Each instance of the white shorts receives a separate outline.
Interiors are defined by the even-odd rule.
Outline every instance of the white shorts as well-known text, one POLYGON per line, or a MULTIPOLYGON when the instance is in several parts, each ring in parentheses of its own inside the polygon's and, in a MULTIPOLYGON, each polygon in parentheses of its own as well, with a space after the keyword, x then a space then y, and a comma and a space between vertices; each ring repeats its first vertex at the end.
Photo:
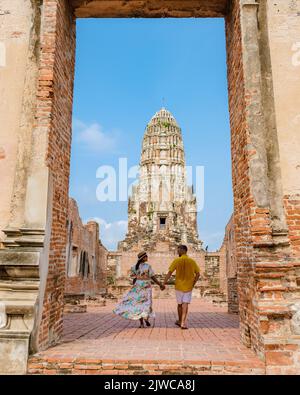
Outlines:
POLYGON ((187 303, 191 303, 192 293, 192 291, 186 292, 184 292, 176 290, 176 294, 177 304, 187 303))

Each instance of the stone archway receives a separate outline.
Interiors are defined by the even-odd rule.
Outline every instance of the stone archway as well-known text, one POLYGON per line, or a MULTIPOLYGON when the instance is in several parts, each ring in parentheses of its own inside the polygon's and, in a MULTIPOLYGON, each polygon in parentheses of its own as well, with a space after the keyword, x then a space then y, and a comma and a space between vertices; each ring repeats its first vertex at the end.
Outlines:
POLYGON ((76 17, 225 17, 226 23, 229 97, 234 204, 234 221, 236 232, 236 254, 238 269, 238 288, 241 318, 240 327, 242 342, 253 349, 267 364, 268 372, 286 373, 299 368, 299 319, 300 263, 300 164, 299 160, 300 140, 297 131, 299 127, 299 47, 297 42, 300 32, 297 17, 300 11, 300 1, 278 0, 275 4, 269 0, 187 0, 183 1, 161 0, 26 0, 21 10, 16 1, 4 0, 0 15, 4 22, 0 30, 5 42, 2 47, 0 77, 7 100, 1 104, 4 129, 0 136, 0 163, 7 170, 0 173, 5 179, 5 188, 0 201, 1 217, 0 227, 6 236, 3 242, 5 248, 0 251, 0 298, 5 308, 1 316, 0 343, 0 371, 25 373, 28 353, 47 348, 61 337, 66 254, 68 189, 70 157, 72 100, 73 90, 76 17))

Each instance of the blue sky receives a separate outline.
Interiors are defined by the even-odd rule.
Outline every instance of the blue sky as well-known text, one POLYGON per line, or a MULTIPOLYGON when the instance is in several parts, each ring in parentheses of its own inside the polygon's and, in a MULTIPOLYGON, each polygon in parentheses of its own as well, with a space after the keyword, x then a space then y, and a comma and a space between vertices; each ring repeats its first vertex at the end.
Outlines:
POLYGON ((139 163, 142 139, 145 128, 151 117, 162 107, 164 98, 165 107, 172 112, 182 129, 187 165, 205 167, 204 209, 198 215, 199 236, 211 250, 218 249, 222 243, 225 226, 232 212, 232 198, 229 119, 227 91, 224 19, 77 19, 77 41, 74 98, 70 193, 78 202, 81 217, 84 222, 93 218, 99 220, 101 239, 109 249, 115 249, 117 241, 123 238, 126 232, 127 202, 99 202, 96 197, 96 188, 101 180, 96 178, 96 171, 100 166, 109 165, 118 169, 119 157, 128 157, 128 168, 139 163))

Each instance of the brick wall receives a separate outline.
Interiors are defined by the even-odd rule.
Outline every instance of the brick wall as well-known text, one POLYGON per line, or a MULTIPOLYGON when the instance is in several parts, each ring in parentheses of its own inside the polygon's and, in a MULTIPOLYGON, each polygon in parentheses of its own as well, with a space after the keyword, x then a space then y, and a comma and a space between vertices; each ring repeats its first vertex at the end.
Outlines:
POLYGON ((236 251, 235 237, 233 215, 226 226, 225 231, 224 243, 226 247, 226 273, 228 278, 232 278, 236 277, 237 273, 236 251))
POLYGON ((219 287, 221 292, 225 295, 227 295, 227 291, 228 289, 227 284, 227 280, 226 261, 226 249, 224 243, 223 243, 221 247, 218 251, 219 259, 219 287))
POLYGON ((74 199, 70 199, 69 204, 68 227, 67 262, 66 277, 65 294, 88 295, 93 296, 106 288, 107 249, 101 243, 99 239, 99 227, 98 223, 91 221, 84 225, 81 220, 77 204, 74 199))
POLYGON ((224 246, 225 263, 226 277, 226 283, 228 298, 228 313, 238 313, 238 301, 237 278, 237 271, 236 252, 236 248, 235 237, 233 215, 226 226, 223 246, 224 246))
POLYGON ((44 296, 42 318, 39 330, 39 344, 41 349, 55 343, 61 335, 62 330, 63 299, 65 283, 65 270, 67 231, 68 194, 70 163, 72 104, 74 69, 75 31, 75 22, 67 0, 44 0, 42 14, 41 46, 38 89, 38 96, 36 120, 36 128, 34 132, 34 138, 42 138, 46 134, 49 142, 46 161, 50 171, 49 204, 52 209, 49 261, 47 280, 44 296))
MULTIPOLYGON (((292 249, 292 253, 294 257, 299 258, 300 254, 300 195, 296 195, 292 196, 286 195, 284 198, 284 203, 287 221, 289 232, 289 237, 292 249)), ((297 285, 300 285, 299 281, 297 285)))
POLYGON ((227 294, 228 296, 228 313, 237 313, 239 312, 238 299, 237 279, 236 277, 235 277, 233 278, 228 278, 227 284, 228 286, 227 294))
POLYGON ((207 253, 206 255, 205 253, 205 275, 209 280, 210 284, 212 288, 219 288, 220 286, 220 268, 219 263, 220 265, 220 259, 218 255, 207 253))
POLYGON ((246 96, 243 69, 242 42, 240 4, 240 0, 232 0, 230 12, 226 19, 227 56, 228 74, 229 100, 231 135, 232 177, 234 201, 234 218, 236 249, 236 258, 238 270, 238 287, 240 311, 240 325, 242 341, 249 347, 254 341, 256 350, 260 348, 257 338, 258 324, 255 309, 252 303, 255 292, 255 288, 252 265, 254 261, 252 244, 251 229, 251 207, 253 204, 253 198, 250 190, 249 167, 249 161, 251 153, 247 151, 247 145, 249 140, 246 119, 246 100, 250 100, 246 96))

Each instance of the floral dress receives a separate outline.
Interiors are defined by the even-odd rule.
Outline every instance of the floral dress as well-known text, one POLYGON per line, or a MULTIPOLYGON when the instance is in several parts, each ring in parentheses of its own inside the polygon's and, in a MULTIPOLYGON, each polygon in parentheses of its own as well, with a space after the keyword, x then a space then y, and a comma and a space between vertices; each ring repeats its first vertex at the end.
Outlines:
POLYGON ((129 292, 125 294, 120 302, 113 311, 114 313, 123 317, 124 318, 134 320, 138 320, 141 318, 153 318, 154 314, 152 310, 152 293, 151 278, 154 274, 153 270, 149 264, 145 263, 141 263, 137 271, 136 272, 135 265, 131 268, 130 277, 134 279, 134 278, 139 277, 143 277, 143 280, 137 279, 135 283, 129 292))

